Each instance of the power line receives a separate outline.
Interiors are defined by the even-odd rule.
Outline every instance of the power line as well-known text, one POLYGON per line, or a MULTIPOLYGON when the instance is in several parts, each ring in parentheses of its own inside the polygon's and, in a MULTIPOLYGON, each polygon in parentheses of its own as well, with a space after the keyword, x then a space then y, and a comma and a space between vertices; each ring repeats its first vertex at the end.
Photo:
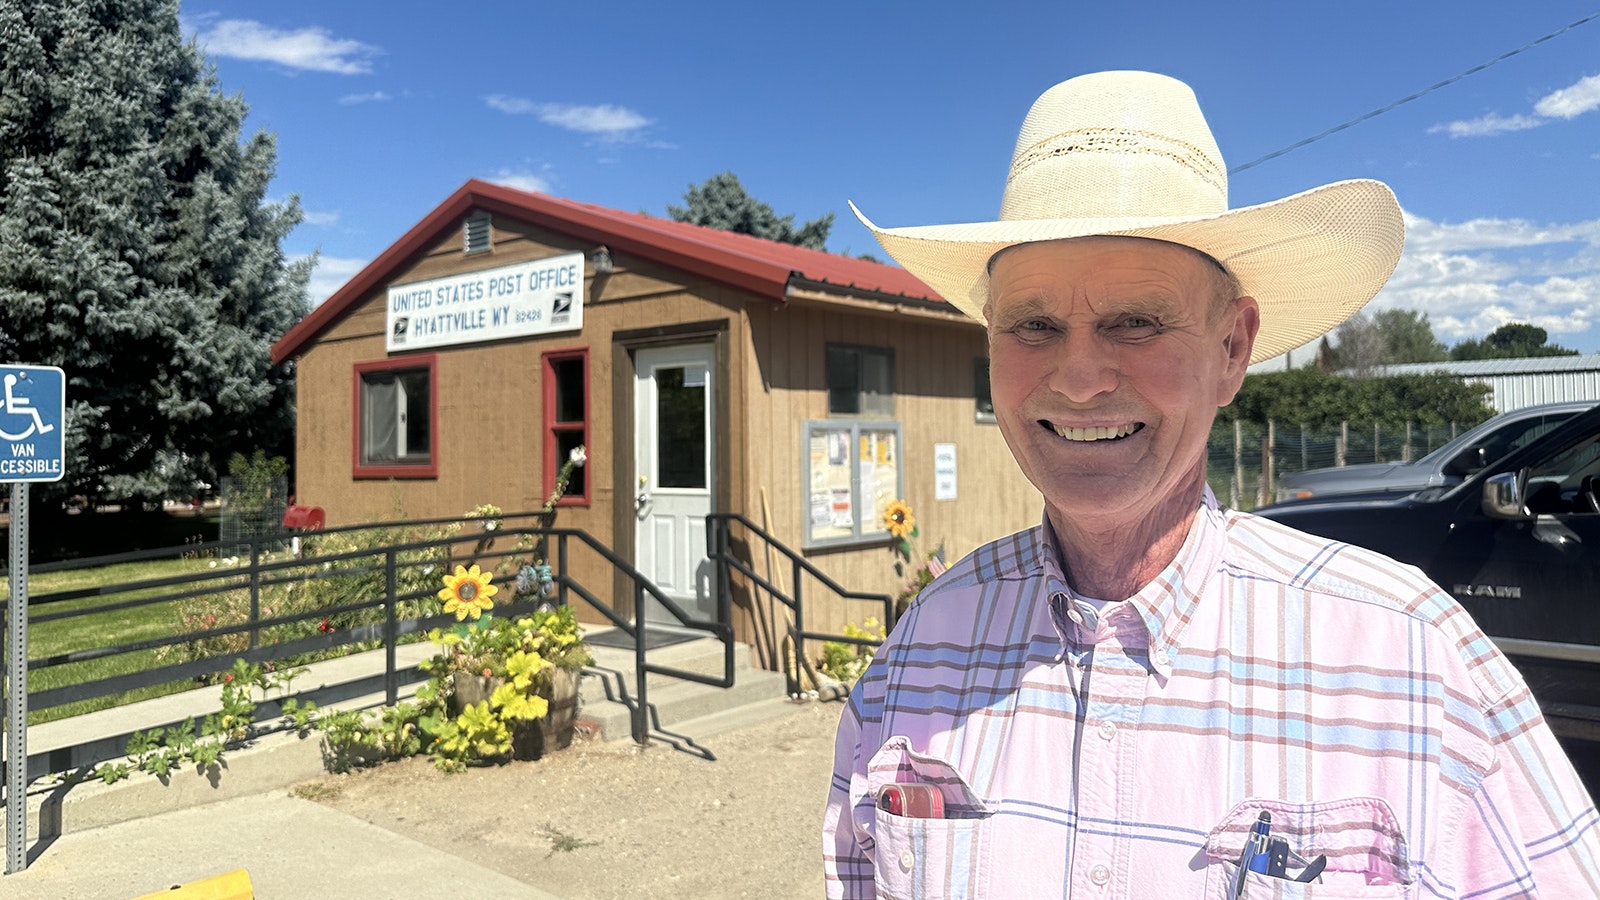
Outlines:
POLYGON ((1600 11, 1579 20, 1488 61, 1472 67, 1452 77, 1372 111, 1251 161, 1229 169, 1230 176, 1315 142, 1396 108, 1463 79, 1600 17, 1600 11))

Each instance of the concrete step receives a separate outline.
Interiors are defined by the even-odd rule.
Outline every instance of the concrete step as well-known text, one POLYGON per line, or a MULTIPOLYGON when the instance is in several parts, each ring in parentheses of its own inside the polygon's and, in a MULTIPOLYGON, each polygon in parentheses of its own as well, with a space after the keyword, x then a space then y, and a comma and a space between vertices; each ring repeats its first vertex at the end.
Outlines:
MULTIPOLYGON (((734 648, 733 687, 723 688, 656 673, 646 674, 646 698, 655 715, 648 720, 653 732, 669 736, 687 727, 717 729, 720 723, 713 717, 746 707, 776 701, 787 703, 785 676, 751 667, 749 646, 737 643, 734 648)), ((591 644, 595 662, 580 682, 580 716, 604 741, 632 740, 632 710, 637 691, 633 651, 591 644)), ((725 674, 724 646, 713 638, 697 638, 677 644, 649 650, 649 663, 720 678, 725 674)), ((729 721, 739 721, 736 714, 729 721)))

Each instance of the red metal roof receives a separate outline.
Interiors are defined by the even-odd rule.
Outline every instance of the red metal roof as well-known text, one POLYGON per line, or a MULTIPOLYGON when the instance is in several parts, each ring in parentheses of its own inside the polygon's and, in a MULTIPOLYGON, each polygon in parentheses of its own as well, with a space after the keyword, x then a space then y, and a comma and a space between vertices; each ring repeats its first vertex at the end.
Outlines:
POLYGON ((784 300, 792 278, 832 286, 848 297, 851 292, 897 296, 923 302, 944 303, 932 289, 901 268, 728 232, 496 185, 471 179, 272 345, 273 365, 293 357, 377 287, 385 284, 418 254, 435 245, 444 233, 455 229, 470 210, 479 209, 609 247, 613 252, 639 257, 737 287, 775 300, 784 300))

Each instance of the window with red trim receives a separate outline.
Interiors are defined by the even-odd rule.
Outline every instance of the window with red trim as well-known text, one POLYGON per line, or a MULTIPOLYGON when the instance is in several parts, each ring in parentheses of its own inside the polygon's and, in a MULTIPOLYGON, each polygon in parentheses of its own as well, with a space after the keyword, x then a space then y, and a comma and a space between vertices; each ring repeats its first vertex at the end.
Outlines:
MULTIPOLYGON (((543 353, 544 466, 544 492, 547 497, 554 489, 559 470, 577 447, 584 446, 591 460, 594 455, 588 445, 589 391, 587 347, 572 350, 543 353)), ((563 505, 588 505, 587 465, 573 467, 566 491, 559 503, 563 505)))
POLYGON ((355 477, 406 478, 436 477, 438 470, 438 440, 436 390, 436 356, 430 354, 359 363, 354 366, 354 410, 353 473, 355 477))

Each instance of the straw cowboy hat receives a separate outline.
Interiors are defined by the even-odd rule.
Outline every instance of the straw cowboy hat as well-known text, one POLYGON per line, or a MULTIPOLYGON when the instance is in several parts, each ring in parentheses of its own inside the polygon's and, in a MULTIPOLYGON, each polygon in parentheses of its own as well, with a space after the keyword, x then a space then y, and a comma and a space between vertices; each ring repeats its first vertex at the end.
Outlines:
POLYGON ((891 256, 960 310, 980 321, 988 292, 988 263, 999 250, 1022 243, 1097 235, 1119 235, 1158 239, 1199 249, 1224 265, 1261 307, 1261 323, 1251 361, 1256 362, 1309 342, 1344 321, 1375 295, 1395 269, 1403 244, 1402 213, 1390 188, 1375 180, 1341 181, 1271 202, 1228 210, 1227 169, 1191 89, 1176 79, 1145 72, 1104 72, 1077 77, 1052 87, 1035 102, 1023 125, 1011 163, 998 221, 885 229, 877 227, 852 205, 852 209, 891 256))

